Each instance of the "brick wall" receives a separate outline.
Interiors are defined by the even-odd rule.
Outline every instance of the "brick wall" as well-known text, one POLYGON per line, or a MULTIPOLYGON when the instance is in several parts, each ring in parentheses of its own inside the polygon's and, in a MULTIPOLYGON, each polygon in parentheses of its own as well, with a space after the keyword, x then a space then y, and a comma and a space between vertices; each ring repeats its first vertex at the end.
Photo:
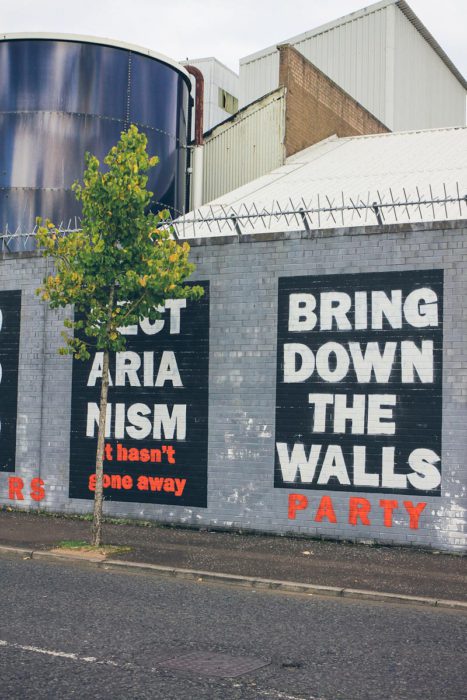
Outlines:
POLYGON ((340 137, 389 132, 388 128, 289 44, 278 46, 280 54, 279 85, 287 88, 286 123, 286 156, 290 156, 334 134, 340 137))
MULTIPOLYGON (((467 349, 466 336, 467 241, 465 222, 451 222, 333 230, 211 239, 193 240, 191 258, 197 264, 196 279, 210 281, 210 335, 208 473, 207 508, 141 503, 106 502, 106 512, 112 515, 149 519, 198 527, 226 528, 421 546, 453 551, 466 550, 467 468, 467 349), (444 270, 443 380, 436 400, 442 404, 442 477, 440 495, 405 495, 385 490, 373 493, 330 488, 306 490, 274 487, 279 278, 315 278, 352 273, 398 273, 444 270), (361 497, 369 504, 368 522, 349 523, 350 498, 361 497), (337 521, 317 520, 317 510, 323 496, 331 497, 337 521), (291 494, 306 495, 309 504, 292 519, 287 514, 291 494), (410 500, 414 507, 425 502, 416 530, 409 525, 409 514, 402 501, 410 500), (381 499, 397 501, 390 526, 386 524, 381 499)), ((9 473, 0 473, 0 500, 1 504, 73 512, 91 512, 91 501, 68 497, 70 432, 71 359, 57 355, 63 315, 46 309, 33 293, 46 271, 44 260, 34 256, 4 255, 0 262, 0 290, 21 289, 23 293, 20 348, 16 475, 26 482, 39 475, 45 482, 46 498, 38 504, 32 500, 26 488, 24 501, 14 502, 8 496, 9 473)), ((430 439, 429 430, 421 425, 422 438, 430 439)))

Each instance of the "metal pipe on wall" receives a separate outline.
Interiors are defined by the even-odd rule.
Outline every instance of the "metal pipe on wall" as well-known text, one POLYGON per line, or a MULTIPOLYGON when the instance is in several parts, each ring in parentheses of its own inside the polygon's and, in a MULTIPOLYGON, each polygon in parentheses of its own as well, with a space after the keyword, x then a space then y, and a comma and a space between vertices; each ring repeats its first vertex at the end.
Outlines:
POLYGON ((191 167, 192 171, 191 184, 191 209, 196 209, 202 206, 203 202, 203 185, 204 151, 203 125, 204 115, 204 78, 201 71, 197 67, 190 65, 184 65, 187 72, 194 76, 196 84, 195 107, 195 117, 194 144, 192 147, 192 154, 191 167))

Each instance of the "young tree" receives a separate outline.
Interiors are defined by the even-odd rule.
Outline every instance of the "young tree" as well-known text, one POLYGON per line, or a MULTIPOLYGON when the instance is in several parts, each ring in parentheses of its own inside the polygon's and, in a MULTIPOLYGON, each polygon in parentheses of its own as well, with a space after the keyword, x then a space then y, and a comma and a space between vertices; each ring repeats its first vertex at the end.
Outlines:
POLYGON ((105 172, 101 172, 98 158, 87 153, 83 184, 75 183, 73 187, 76 197, 82 204, 82 229, 64 234, 51 222, 40 223, 37 240, 45 255, 54 259, 55 274, 46 278, 37 292, 52 308, 74 306, 74 320, 65 320, 65 326, 75 334, 64 331, 65 346, 58 351, 63 354, 73 354, 76 359, 87 360, 91 351, 103 351, 103 363, 96 461, 96 480, 91 544, 98 546, 101 542, 103 499, 103 464, 110 352, 124 350, 126 339, 119 329, 137 323, 142 316, 154 320, 160 317, 158 309, 169 298, 199 298, 203 292, 202 287, 183 284, 195 266, 188 262, 189 246, 187 242, 180 244, 162 224, 169 214, 165 211, 155 215, 148 210, 152 193, 147 190, 147 173, 159 160, 147 154, 147 137, 132 124, 104 159, 105 172))

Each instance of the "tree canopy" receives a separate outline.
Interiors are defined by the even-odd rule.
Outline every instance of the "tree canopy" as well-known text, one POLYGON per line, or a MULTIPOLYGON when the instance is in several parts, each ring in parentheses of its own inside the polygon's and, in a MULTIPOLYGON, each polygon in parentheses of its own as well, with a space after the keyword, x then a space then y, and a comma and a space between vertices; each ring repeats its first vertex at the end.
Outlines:
POLYGON ((98 350, 119 351, 125 347, 125 336, 119 332, 119 328, 137 323, 142 316, 154 320, 159 317, 158 308, 169 298, 198 298, 204 293, 200 286, 185 285, 185 280, 194 271, 194 265, 188 262, 189 246, 187 242, 180 243, 172 237, 170 227, 164 225, 168 215, 167 211, 154 214, 149 211, 152 193, 147 190, 148 170, 157 164, 159 158, 147 155, 147 137, 132 124, 104 159, 105 170, 101 172, 99 160, 93 154, 86 154, 83 183, 74 183, 73 190, 82 204, 81 230, 63 233, 49 220, 39 226, 37 240, 44 253, 55 261, 55 273, 44 280, 37 293, 54 308, 74 305, 75 319, 66 321, 65 325, 80 332, 74 335, 64 331, 66 343, 61 352, 74 354, 77 358, 88 359, 90 346, 98 350))

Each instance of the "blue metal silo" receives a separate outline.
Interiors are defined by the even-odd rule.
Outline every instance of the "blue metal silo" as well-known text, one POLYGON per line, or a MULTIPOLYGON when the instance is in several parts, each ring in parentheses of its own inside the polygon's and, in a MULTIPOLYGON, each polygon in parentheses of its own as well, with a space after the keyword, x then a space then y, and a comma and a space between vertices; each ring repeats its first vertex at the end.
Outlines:
POLYGON ((156 210, 167 207, 175 216, 185 210, 187 151, 190 79, 183 67, 169 59, 144 49, 106 40, 66 35, 7 35, 0 40, 0 231, 32 231, 37 215, 50 217, 55 223, 74 221, 80 210, 71 190, 71 184, 82 176, 85 151, 93 152, 101 160, 132 122, 147 135, 149 153, 159 155, 160 162, 150 175, 149 186, 154 194, 152 209, 156 210))

